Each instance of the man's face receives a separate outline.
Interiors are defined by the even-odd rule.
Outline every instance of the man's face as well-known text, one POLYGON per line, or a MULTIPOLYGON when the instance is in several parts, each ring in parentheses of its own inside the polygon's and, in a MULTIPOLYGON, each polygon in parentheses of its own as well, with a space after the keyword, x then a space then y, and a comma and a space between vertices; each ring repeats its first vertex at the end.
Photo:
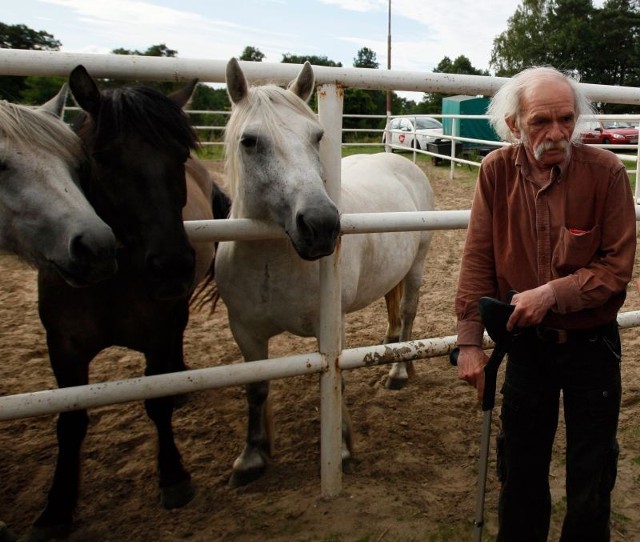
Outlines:
POLYGON ((513 132, 528 149, 541 167, 550 167, 562 162, 570 148, 569 144, 576 124, 576 116, 573 92, 569 84, 563 81, 551 80, 545 78, 537 82, 523 93, 521 100, 521 110, 518 122, 512 120, 508 123, 513 132))

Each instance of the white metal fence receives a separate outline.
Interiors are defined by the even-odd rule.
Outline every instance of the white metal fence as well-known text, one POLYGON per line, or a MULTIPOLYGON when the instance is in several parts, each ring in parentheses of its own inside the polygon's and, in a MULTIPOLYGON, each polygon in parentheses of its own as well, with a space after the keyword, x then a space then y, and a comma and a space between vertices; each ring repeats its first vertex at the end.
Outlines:
MULTIPOLYGON (((396 361, 446 355, 454 346, 455 336, 418 340, 392 345, 342 350, 340 342, 341 332, 339 257, 339 248, 334 254, 321 260, 321 332, 318 339, 320 351, 290 357, 196 370, 179 373, 0 397, 0 419, 11 419, 220 387, 311 373, 320 373, 321 415, 321 491, 324 496, 336 496, 341 489, 340 432, 341 400, 340 371, 396 361)), ((318 88, 318 114, 325 131, 321 151, 329 194, 339 206, 342 127, 342 87, 462 94, 493 94, 505 80, 494 77, 339 68, 314 67, 318 88)), ((83 64, 94 77, 146 80, 186 80, 196 77, 205 82, 224 82, 225 60, 207 60, 109 55, 94 55, 0 49, 0 75, 67 76, 76 65, 83 64)), ((469 210, 354 215, 341 215, 342 234, 367 231, 397 231, 466 228, 469 210)), ((225 240, 238 239, 260 239, 285 235, 277 227, 255 221, 239 220, 190 222, 186 224, 190 237, 225 240)), ((242 67, 249 80, 270 80, 284 85, 297 75, 299 67, 294 65, 243 62, 242 67)), ((598 85, 584 85, 588 94, 593 101, 640 104, 640 88, 607 87, 598 85)), ((640 325, 640 311, 620 314, 619 322, 622 328, 640 325)), ((485 347, 492 345, 486 337, 485 347)))

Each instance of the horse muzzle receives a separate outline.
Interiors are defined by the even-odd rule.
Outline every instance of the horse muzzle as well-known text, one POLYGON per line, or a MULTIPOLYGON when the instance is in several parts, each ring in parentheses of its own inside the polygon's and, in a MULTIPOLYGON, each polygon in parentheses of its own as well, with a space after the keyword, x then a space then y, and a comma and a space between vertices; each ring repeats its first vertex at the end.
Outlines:
POLYGON ((305 213, 300 212, 296 213, 296 229, 292 232, 287 232, 298 255, 303 259, 312 261, 329 255, 334 252, 340 232, 340 220, 337 208, 333 206, 323 209, 312 209, 305 213))
POLYGON ((149 255, 146 260, 147 275, 152 296, 158 300, 174 300, 187 298, 192 290, 195 278, 195 255, 192 249, 188 251, 174 254, 157 254, 149 255))

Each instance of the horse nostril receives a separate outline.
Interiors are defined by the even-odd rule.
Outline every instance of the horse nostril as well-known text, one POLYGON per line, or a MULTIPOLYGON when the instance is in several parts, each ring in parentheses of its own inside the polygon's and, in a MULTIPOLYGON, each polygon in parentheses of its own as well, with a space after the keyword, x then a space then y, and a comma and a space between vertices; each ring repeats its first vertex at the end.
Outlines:
POLYGON ((69 253, 72 259, 76 261, 85 262, 90 260, 93 254, 91 247, 87 244, 84 241, 82 234, 74 236, 69 243, 69 253))
POLYGON ((306 222, 304 213, 299 212, 296 216, 296 226, 298 230, 303 237, 311 237, 313 234, 313 229, 308 226, 306 222))
POLYGON ((335 240, 339 234, 340 226, 339 218, 337 212, 320 212, 311 212, 307 214, 299 211, 296 215, 296 224, 299 234, 304 238, 311 241, 316 239, 325 240, 335 240))

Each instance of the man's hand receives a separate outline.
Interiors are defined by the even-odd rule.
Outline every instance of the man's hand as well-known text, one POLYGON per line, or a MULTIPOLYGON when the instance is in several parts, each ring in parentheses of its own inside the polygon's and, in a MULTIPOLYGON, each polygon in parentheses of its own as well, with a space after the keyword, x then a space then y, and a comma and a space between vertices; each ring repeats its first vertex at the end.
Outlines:
POLYGON ((489 358, 481 347, 473 346, 460 346, 457 360, 458 374, 458 378, 463 380, 476 388, 479 400, 482 400, 484 389, 484 368, 487 363, 489 358))
POLYGON ((546 284, 534 289, 515 294, 512 299, 511 303, 515 308, 507 323, 507 330, 511 331, 515 328, 523 328, 539 324, 543 319, 546 314, 556 303, 555 294, 550 285, 546 284))

